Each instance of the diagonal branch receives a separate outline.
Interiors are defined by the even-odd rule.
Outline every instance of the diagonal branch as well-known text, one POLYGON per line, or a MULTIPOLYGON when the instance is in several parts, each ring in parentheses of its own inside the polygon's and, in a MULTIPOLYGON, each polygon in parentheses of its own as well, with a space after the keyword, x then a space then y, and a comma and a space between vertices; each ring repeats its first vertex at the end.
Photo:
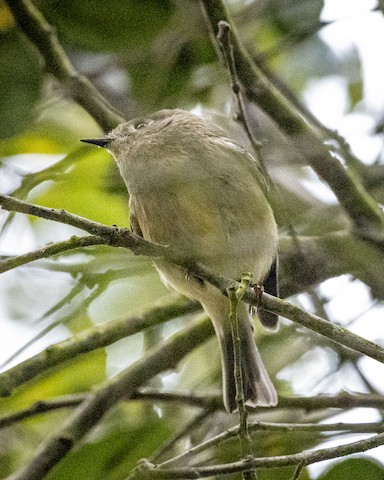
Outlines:
POLYGON ((95 236, 100 236, 104 238, 104 243, 115 246, 119 246, 132 249, 133 252, 138 255, 142 252, 146 255, 151 256, 164 256, 167 248, 163 246, 148 242, 126 229, 120 229, 116 227, 111 227, 68 212, 62 209, 57 209, 40 206, 2 194, 0 194, 0 205, 4 210, 31 215, 69 225, 83 230, 95 236))
MULTIPOLYGON (((92 234, 106 238, 106 244, 111 246, 129 248, 135 255, 144 255, 152 257, 161 257, 184 268, 190 273, 205 279, 225 294, 230 287, 240 287, 239 282, 220 275, 203 265, 194 263, 183 255, 167 247, 149 242, 127 230, 107 226, 61 210, 42 207, 4 195, 0 194, 0 206, 7 210, 20 212, 33 215, 71 225, 87 231, 92 234)), ((346 329, 325 320, 315 315, 304 311, 295 305, 264 293, 261 299, 253 288, 248 288, 245 293, 243 299, 247 303, 257 306, 264 310, 273 312, 302 325, 327 337, 335 342, 368 356, 384 364, 384 348, 351 332, 346 329)))
POLYGON ((249 457, 240 461, 227 464, 202 467, 197 466, 174 469, 170 469, 158 467, 149 463, 142 463, 142 478, 159 479, 191 479, 211 477, 215 477, 221 475, 227 475, 252 470, 256 468, 271 468, 293 466, 300 464, 304 466, 318 462, 345 456, 375 448, 384 444, 384 432, 366 439, 335 447, 325 448, 312 451, 306 451, 295 454, 271 457, 249 457))
POLYGON ((9 396, 15 388, 45 373, 50 369, 83 354, 87 353, 96 349, 105 347, 121 339, 135 334, 147 328, 167 321, 176 317, 197 311, 200 307, 197 303, 182 298, 171 303, 167 302, 159 302, 152 308, 141 314, 115 320, 104 325, 88 329, 81 333, 59 343, 52 345, 45 350, 7 370, 0 373, 0 397, 9 396))
POLYGON ((178 431, 174 434, 168 439, 151 455, 150 460, 151 462, 155 462, 157 459, 162 457, 166 452, 171 450, 175 445, 178 442, 185 437, 189 436, 195 428, 200 428, 205 419, 210 416, 213 412, 215 408, 209 407, 200 412, 178 431))
POLYGON ((70 394, 59 398, 36 401, 32 406, 8 415, 4 415, 0 417, 0 429, 6 428, 13 424, 34 416, 60 409, 75 407, 82 403, 87 398, 87 394, 70 394))
POLYGON ((332 155, 328 147, 324 145, 321 131, 306 119, 302 115, 289 99, 278 90, 255 64, 241 42, 236 30, 229 17, 222 0, 199 0, 209 28, 212 33, 212 41, 216 44, 219 31, 219 23, 225 21, 230 27, 233 52, 237 76, 245 95, 252 101, 256 103, 272 118, 292 141, 296 147, 304 156, 315 171, 330 187, 337 197, 341 205, 351 220, 356 234, 363 238, 378 242, 383 246, 384 224, 384 218, 376 202, 339 160, 332 155))
POLYGON ((100 387, 92 394, 77 408, 72 416, 60 430, 42 444, 32 461, 21 470, 12 476, 12 480, 40 480, 45 477, 56 464, 71 451, 74 446, 102 419, 104 415, 120 401, 133 396, 138 387, 144 384, 150 379, 163 371, 175 368, 179 361, 189 352, 205 341, 212 332, 211 323, 206 318, 189 327, 182 332, 176 334, 125 370, 100 387))
POLYGON ((79 75, 70 61, 59 41, 52 26, 46 20, 41 13, 33 4, 30 0, 5 0, 14 17, 16 22, 20 29, 28 39, 36 48, 43 59, 46 72, 51 74, 64 85, 64 87, 68 88, 74 100, 78 102, 99 124, 103 130, 108 131, 115 127, 118 124, 124 121, 124 118, 118 113, 114 109, 86 77, 79 75))
POLYGON ((69 240, 58 242, 28 253, 0 261, 0 274, 12 269, 42 258, 47 258, 66 251, 88 246, 103 244, 105 244, 105 239, 96 235, 91 235, 80 237, 72 236, 69 240))
MULTIPOLYGON (((260 431, 267 432, 275 431, 282 432, 302 431, 319 432, 334 432, 350 434, 351 433, 383 433, 384 427, 381 422, 369 423, 341 423, 320 424, 310 423, 277 423, 257 421, 248 423, 250 432, 260 431)), ((237 435, 238 425, 224 431, 192 447, 186 451, 158 465, 161 468, 168 468, 178 466, 182 461, 184 464, 191 459, 196 457, 196 455, 217 445, 221 444, 227 440, 237 435)))

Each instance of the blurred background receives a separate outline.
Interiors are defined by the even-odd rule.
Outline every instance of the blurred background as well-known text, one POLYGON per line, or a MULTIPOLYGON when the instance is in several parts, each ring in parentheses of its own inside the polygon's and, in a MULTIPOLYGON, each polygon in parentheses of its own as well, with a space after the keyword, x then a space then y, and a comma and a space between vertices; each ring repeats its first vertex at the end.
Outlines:
MULTIPOLYGON (((377 1, 339 0, 227 0, 226 4, 243 41, 254 59, 289 96, 295 99, 326 127, 325 140, 344 163, 343 149, 336 145, 340 135, 356 157, 346 165, 380 204, 384 196, 383 139, 384 117, 384 25, 382 7, 377 1)), ((41 0, 35 3, 52 25, 77 71, 87 76, 117 110, 127 119, 162 108, 183 108, 210 118, 248 147, 245 135, 233 120, 234 106, 227 73, 217 56, 198 3, 193 0, 99 1, 41 0)), ((68 87, 43 72, 36 52, 18 32, 7 5, 0 1, 0 191, 37 204, 65 210, 108 225, 129 226, 127 194, 110 154, 78 142, 104 134, 93 118, 72 100, 68 87)), ((329 187, 319 179, 272 121, 254 106, 249 106, 261 146, 261 157, 276 186, 274 204, 281 235, 281 294, 298 305, 382 345, 384 334, 383 309, 384 287, 381 252, 353 240, 334 241, 334 233, 348 234, 349 222, 329 187)), ((128 250, 97 246, 64 253, 5 272, 0 277, 0 360, 3 370, 85 329, 139 312, 158 300, 171 301, 178 296, 163 286, 149 259, 132 255, 128 250)), ((359 357, 312 332, 283 319, 277 333, 266 332, 256 323, 257 338, 263 357, 281 395, 336 395, 341 391, 383 394, 383 366, 374 360, 359 357)), ((119 405, 91 435, 48 476, 52 479, 76 479, 86 471, 86 479, 123 479, 140 458, 149 456, 197 414, 198 409, 185 405, 134 401, 119 405)), ((168 322, 67 363, 18 389, 12 397, 2 401, 2 415, 28 407, 35 401, 85 391, 127 367, 154 346, 192 321, 192 314, 168 322)), ((220 394, 221 377, 217 339, 211 339, 184 359, 177 370, 155 378, 149 386, 168 391, 220 394)), ((65 225, 1 211, 1 257, 18 255, 83 232, 65 225)), ((32 456, 37 444, 70 413, 64 410, 32 418, 0 431, 0 475, 5 476, 32 456)), ((334 445, 362 438, 361 434, 347 435, 312 432, 260 432, 254 434, 257 455, 282 455, 313 447, 334 445)), ((288 408, 259 413, 255 419, 286 422, 382 421, 381 413, 374 409, 355 409, 342 414, 334 409, 307 411, 288 408)), ((208 417, 170 450, 174 454, 235 424, 237 419, 219 411, 208 417)), ((206 451, 194 461, 201 463, 228 462, 239 458, 235 439, 206 451)), ((353 464, 353 471, 373 469, 371 479, 384 472, 375 462, 384 463, 384 448, 378 448, 362 456, 368 463, 353 464)), ((323 473, 332 466, 325 461, 304 471, 300 478, 344 478, 343 473, 323 473)), ((293 469, 260 471, 259 480, 291 477, 293 469)))

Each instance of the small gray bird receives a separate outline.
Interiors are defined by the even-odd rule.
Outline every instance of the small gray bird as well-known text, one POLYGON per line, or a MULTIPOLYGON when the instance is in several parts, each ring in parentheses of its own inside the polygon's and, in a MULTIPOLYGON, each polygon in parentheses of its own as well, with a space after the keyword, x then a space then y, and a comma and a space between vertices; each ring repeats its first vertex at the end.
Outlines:
MULTIPOLYGON (((106 148, 112 153, 128 190, 131 227, 134 232, 147 240, 170 246, 177 251, 185 254, 186 258, 204 264, 221 275, 239 280, 244 272, 252 272, 254 281, 261 285, 275 262, 277 247, 277 229, 272 210, 266 198, 267 183, 258 161, 234 141, 221 129, 186 111, 177 109, 161 111, 121 124, 102 139, 90 139, 82 141, 106 148)), ((233 345, 229 320, 229 301, 220 291, 207 282, 164 260, 156 260, 155 264, 163 280, 172 287, 186 296, 199 301, 211 319, 220 342, 223 377, 223 393, 225 408, 230 412, 236 409, 233 345)), ((246 403, 253 406, 272 406, 277 404, 277 394, 264 366, 254 340, 250 307, 241 302, 238 313, 241 345, 242 371, 246 403)), ((277 317, 266 313, 259 319, 268 326, 276 326, 277 317)))

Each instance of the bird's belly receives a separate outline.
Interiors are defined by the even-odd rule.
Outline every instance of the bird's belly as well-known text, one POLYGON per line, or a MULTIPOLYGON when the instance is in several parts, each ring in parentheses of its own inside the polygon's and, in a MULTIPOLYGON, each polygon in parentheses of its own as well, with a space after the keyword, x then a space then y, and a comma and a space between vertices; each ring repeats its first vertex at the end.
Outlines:
MULTIPOLYGON (((156 192, 131 198, 131 206, 138 221, 144 238, 151 241, 169 246, 181 254, 185 260, 199 262, 204 264, 219 274, 238 279, 245 272, 253 272, 255 282, 260 282, 268 271, 276 253, 277 232, 272 212, 266 201, 262 209, 255 208, 252 213, 252 203, 248 204, 246 213, 225 205, 220 207, 210 198, 198 192, 189 191, 187 196, 184 188, 182 194, 177 195, 173 192, 157 195, 156 192), (157 200, 162 199, 161 206, 157 200)), ((162 272, 172 285, 171 273, 162 272)))

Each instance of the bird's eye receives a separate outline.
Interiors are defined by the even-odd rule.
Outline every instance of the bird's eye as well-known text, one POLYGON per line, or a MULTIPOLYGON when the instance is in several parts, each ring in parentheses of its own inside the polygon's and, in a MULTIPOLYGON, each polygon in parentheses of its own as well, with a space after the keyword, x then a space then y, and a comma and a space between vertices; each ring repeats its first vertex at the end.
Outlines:
POLYGON ((142 120, 138 120, 138 121, 134 123, 135 130, 140 129, 144 127, 148 125, 147 124, 146 122, 142 120))

